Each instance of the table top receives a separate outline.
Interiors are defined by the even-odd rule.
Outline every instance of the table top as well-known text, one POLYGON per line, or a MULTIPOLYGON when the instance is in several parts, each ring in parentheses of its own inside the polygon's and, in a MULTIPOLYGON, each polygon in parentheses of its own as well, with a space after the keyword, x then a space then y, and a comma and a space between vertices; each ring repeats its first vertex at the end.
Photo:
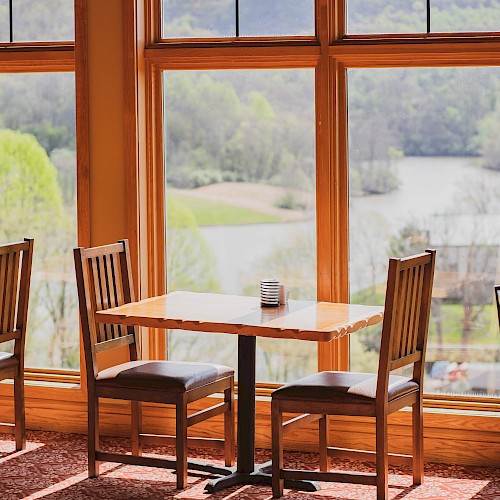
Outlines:
POLYGON ((383 317, 383 307, 325 302, 290 300, 287 304, 276 307, 261 307, 259 297, 254 297, 178 291, 128 304, 96 313, 96 321, 100 323, 122 324, 167 329, 176 329, 207 332, 214 332, 274 338, 283 338, 316 341, 328 341, 380 322, 383 317))

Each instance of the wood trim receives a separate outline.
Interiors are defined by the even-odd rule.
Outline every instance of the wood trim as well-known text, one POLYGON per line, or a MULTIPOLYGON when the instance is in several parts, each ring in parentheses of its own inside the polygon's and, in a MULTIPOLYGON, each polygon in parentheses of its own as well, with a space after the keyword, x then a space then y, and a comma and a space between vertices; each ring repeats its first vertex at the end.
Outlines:
MULTIPOLYGON (((497 467, 500 454, 500 430, 498 414, 445 412, 427 409, 424 413, 425 432, 425 461, 497 467)), ((48 430, 87 434, 87 404, 85 395, 78 389, 51 389, 27 385, 26 389, 27 429, 48 430)), ((373 450, 375 441, 374 435, 375 427, 373 419, 365 417, 336 417, 331 419, 331 437, 336 447, 373 450)), ((101 414, 102 434, 128 436, 130 431, 130 405, 129 401, 103 400, 101 404, 101 414)), ((175 414, 174 409, 151 403, 143 403, 144 432, 154 434, 175 434, 175 414)), ((389 417, 389 433, 390 453, 409 453, 411 449, 411 411, 402 410, 389 417)), ((285 438, 285 449, 317 452, 318 424, 305 425, 300 431, 288 433, 285 438)), ((257 447, 270 449, 270 401, 257 401, 257 447)), ((222 415, 197 425, 191 434, 204 438, 219 438, 223 436, 224 424, 222 415)), ((0 384, 0 421, 11 422, 13 417, 12 384, 0 384)), ((223 399, 210 397, 190 405, 190 413, 202 410, 223 399)))
POLYGON ((75 74, 76 96, 76 125, 77 179, 77 201, 78 223, 78 245, 86 247, 90 246, 90 180, 89 119, 89 89, 88 66, 88 10, 86 0, 75 0, 75 74))
POLYGON ((350 67, 390 67, 394 66, 415 67, 442 66, 461 66, 468 65, 473 66, 500 65, 500 40, 473 40, 469 39, 458 43, 445 42, 438 40, 407 41, 398 43, 362 42, 343 41, 335 43, 330 46, 330 55, 350 67))
MULTIPOLYGON (((144 35, 144 23, 139 21, 143 18, 143 2, 135 0, 124 0, 122 4, 122 17, 123 27, 122 31, 124 48, 123 52, 124 114, 123 128, 125 137, 124 165, 127 203, 126 208, 126 231, 130 246, 133 278, 134 283, 140 283, 140 260, 139 256, 140 238, 139 210, 140 202, 140 169, 144 162, 141 153, 145 138, 142 132, 145 118, 144 102, 141 98, 144 91, 144 67, 143 63, 144 35)), ((138 290, 140 299, 140 286, 138 290)))
POLYGON ((163 69, 244 69, 314 67, 317 63, 321 51, 319 46, 303 47, 254 47, 250 48, 242 47, 222 47, 200 48, 187 47, 179 48, 161 46, 157 48, 145 48, 145 59, 157 65, 161 65, 163 69))
MULTIPOLYGON (((147 239, 143 246, 145 251, 140 254, 147 257, 145 273, 143 277, 143 286, 150 297, 166 293, 166 264, 165 209, 163 155, 163 123, 162 78, 161 69, 158 65, 146 60, 146 116, 146 151, 145 208, 141 222, 141 227, 144 227, 147 239)), ((166 333, 156 329, 150 329, 146 341, 149 348, 149 359, 165 359, 166 347, 166 333)))
POLYGON ((75 70, 75 53, 73 45, 61 50, 47 49, 38 51, 14 50, 15 49, 5 50, 0 50, 0 70, 5 73, 12 72, 63 72, 75 70))

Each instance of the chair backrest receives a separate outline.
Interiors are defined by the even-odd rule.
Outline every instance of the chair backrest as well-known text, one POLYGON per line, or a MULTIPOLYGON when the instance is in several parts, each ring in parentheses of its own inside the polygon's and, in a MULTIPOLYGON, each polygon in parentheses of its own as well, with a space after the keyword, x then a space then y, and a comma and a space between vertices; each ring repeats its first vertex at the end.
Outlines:
POLYGON ((0 343, 15 339, 14 353, 19 360, 22 368, 28 311, 34 239, 23 239, 25 241, 0 245, 0 343))
POLYGON ((391 371, 413 363, 413 380, 422 383, 429 321, 435 262, 435 250, 426 250, 424 253, 400 259, 391 258, 389 264, 381 344, 377 388, 377 397, 387 397, 389 375, 391 371))
POLYGON ((500 329, 500 285, 496 285, 495 288, 495 293, 497 310, 499 327, 500 329))
POLYGON ((83 338, 88 381, 94 380, 97 376, 98 371, 96 353, 125 345, 129 345, 131 361, 138 359, 137 332, 134 327, 122 325, 100 324, 95 321, 95 312, 118 306, 135 301, 128 240, 122 240, 117 243, 108 245, 90 248, 75 248, 74 253, 76 278, 78 290, 79 306, 83 338))

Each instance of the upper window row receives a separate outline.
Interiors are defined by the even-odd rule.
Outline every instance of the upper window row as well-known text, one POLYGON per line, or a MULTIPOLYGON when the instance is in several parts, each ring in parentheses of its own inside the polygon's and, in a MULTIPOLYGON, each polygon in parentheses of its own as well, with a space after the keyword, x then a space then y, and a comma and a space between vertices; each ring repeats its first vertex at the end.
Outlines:
MULTIPOLYGON (((167 38, 198 38, 314 36, 315 32, 314 11, 314 0, 230 0, 162 0, 162 37, 167 38)), ((346 0, 347 11, 346 30, 349 35, 370 34, 405 34, 497 31, 500 24, 500 0, 415 0, 411 2, 403 0, 346 0)))
POLYGON ((0 43, 18 42, 46 42, 69 41, 74 40, 74 0, 0 0, 0 43))

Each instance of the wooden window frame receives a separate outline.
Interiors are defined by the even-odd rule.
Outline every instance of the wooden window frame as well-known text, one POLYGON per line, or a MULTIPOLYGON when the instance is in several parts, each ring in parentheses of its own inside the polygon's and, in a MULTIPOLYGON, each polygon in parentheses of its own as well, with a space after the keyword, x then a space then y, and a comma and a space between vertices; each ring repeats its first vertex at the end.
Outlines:
MULTIPOLYGON (((267 39, 162 40, 160 36, 160 0, 146 0, 146 45, 144 53, 146 64, 146 100, 147 142, 146 202, 145 213, 148 237, 144 250, 155 257, 149 261, 148 270, 149 295, 165 293, 165 240, 164 173, 162 115, 162 72, 170 70, 196 70, 314 68, 316 73, 316 150, 317 172, 316 192, 317 222, 317 296, 319 300, 349 301, 348 250, 348 165, 346 75, 349 68, 445 67, 456 66, 500 66, 500 33, 474 33, 389 36, 347 36, 345 32, 346 0, 316 0, 316 38, 305 41, 301 38, 267 39)), ((425 399, 427 407, 447 409, 500 411, 500 398, 436 395, 428 394, 425 399)), ((346 337, 326 345, 319 344, 318 369, 349 370, 349 341, 346 337)), ((166 353, 165 336, 151 331, 148 337, 151 358, 161 359, 166 353)), ((278 385, 259 383, 259 394, 267 395, 278 385)))

